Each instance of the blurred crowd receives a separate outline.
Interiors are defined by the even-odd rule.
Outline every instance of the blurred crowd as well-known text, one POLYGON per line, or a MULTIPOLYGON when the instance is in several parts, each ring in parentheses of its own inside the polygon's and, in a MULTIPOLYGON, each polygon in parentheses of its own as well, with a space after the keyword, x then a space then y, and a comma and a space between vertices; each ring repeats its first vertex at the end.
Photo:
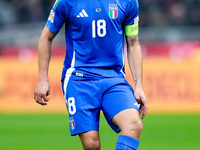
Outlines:
POLYGON ((10 25, 20 24, 29 23, 33 23, 43 21, 45 21, 48 17, 51 7, 52 7, 55 0, 0 0, 0 27, 10 25))
MULTIPOLYGON (((140 5, 140 26, 200 26, 200 0, 138 0, 140 5)), ((0 0, 0 27, 11 25, 29 23, 33 23, 42 21, 46 21, 49 14, 51 8, 56 0, 0 0)))
POLYGON ((200 26, 200 0, 138 0, 140 4, 140 24, 143 26, 200 26))

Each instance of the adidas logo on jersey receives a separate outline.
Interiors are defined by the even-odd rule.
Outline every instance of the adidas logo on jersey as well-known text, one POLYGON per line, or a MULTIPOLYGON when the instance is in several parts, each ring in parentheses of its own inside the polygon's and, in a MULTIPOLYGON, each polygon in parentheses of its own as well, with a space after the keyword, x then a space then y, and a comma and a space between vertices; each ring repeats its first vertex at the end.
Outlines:
POLYGON ((88 17, 88 15, 84 9, 79 13, 80 14, 76 16, 77 18, 82 17, 88 17))

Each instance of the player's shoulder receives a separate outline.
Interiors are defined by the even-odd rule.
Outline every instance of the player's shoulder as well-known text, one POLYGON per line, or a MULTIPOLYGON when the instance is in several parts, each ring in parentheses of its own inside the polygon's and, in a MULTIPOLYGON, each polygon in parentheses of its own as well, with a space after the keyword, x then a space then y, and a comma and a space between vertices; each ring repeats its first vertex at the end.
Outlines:
POLYGON ((62 10, 66 10, 64 9, 68 8, 69 3, 72 1, 75 1, 73 0, 56 0, 53 6, 53 9, 56 10, 57 9, 62 10))
POLYGON ((60 6, 63 5, 67 5, 71 3, 77 4, 79 1, 80 0, 56 0, 53 7, 56 8, 60 5, 60 6))
POLYGON ((136 9, 139 7, 138 0, 119 0, 118 2, 120 3, 122 7, 126 8, 126 10, 133 9, 133 8, 136 9))
POLYGON ((66 4, 68 2, 72 0, 56 0, 53 6, 54 10, 55 9, 60 5, 66 4))
POLYGON ((125 2, 129 5, 134 5, 135 7, 139 7, 139 5, 138 0, 125 0, 125 2))

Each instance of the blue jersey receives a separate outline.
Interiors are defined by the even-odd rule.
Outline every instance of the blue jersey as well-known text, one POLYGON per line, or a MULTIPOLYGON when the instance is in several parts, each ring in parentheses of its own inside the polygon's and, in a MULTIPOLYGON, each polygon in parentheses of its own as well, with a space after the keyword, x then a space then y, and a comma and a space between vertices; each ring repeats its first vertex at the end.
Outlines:
POLYGON ((66 74, 70 75, 71 79, 99 78, 112 77, 124 77, 124 61, 123 57, 124 49, 124 28, 126 25, 130 25, 134 24, 138 22, 138 4, 137 0, 70 0, 57 0, 54 5, 52 9, 46 25, 52 33, 58 33, 61 28, 65 23, 65 31, 66 43, 67 47, 62 76, 62 80, 66 74))

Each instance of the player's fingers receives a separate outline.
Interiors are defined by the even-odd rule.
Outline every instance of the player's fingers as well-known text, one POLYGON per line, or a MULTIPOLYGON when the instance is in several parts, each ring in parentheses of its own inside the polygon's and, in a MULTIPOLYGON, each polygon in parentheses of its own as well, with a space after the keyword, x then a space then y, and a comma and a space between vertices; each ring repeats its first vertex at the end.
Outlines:
POLYGON ((142 120, 144 118, 146 114, 148 109, 147 100, 145 99, 141 99, 139 100, 138 101, 139 105, 140 103, 140 115, 142 115, 142 120))
POLYGON ((48 104, 42 101, 36 101, 36 103, 37 103, 44 106, 45 105, 46 105, 48 104))
POLYGON ((143 114, 143 104, 140 104, 140 108, 139 106, 140 111, 140 115, 143 114))
POLYGON ((50 93, 48 90, 45 95, 44 93, 42 96, 42 97, 45 102, 48 102, 49 100, 49 98, 47 97, 50 93))
POLYGON ((48 99, 46 96, 46 95, 42 94, 41 97, 41 101, 39 101, 39 104, 43 105, 47 105, 46 101, 47 103, 48 99))
POLYGON ((47 91, 47 92, 46 96, 50 95, 50 91, 47 91))
POLYGON ((47 105, 47 103, 37 101, 35 102, 43 106, 47 105))
POLYGON ((44 101, 44 102, 48 102, 49 100, 50 99, 46 96, 42 97, 44 101))
POLYGON ((147 104, 143 104, 141 107, 142 120, 145 116, 146 116, 148 108, 147 104))
POLYGON ((36 100, 35 98, 36 103, 40 104, 42 101, 42 99, 40 95, 36 93, 36 100))
POLYGON ((50 98, 46 97, 49 95, 50 95, 50 91, 47 91, 46 96, 43 96, 44 101, 47 102, 48 102, 50 98))
POLYGON ((145 109, 142 114, 142 119, 144 119, 145 115, 146 117, 147 112, 145 109))
POLYGON ((36 94, 36 103, 37 103, 41 105, 47 105, 47 103, 43 102, 43 95, 45 94, 36 94))

